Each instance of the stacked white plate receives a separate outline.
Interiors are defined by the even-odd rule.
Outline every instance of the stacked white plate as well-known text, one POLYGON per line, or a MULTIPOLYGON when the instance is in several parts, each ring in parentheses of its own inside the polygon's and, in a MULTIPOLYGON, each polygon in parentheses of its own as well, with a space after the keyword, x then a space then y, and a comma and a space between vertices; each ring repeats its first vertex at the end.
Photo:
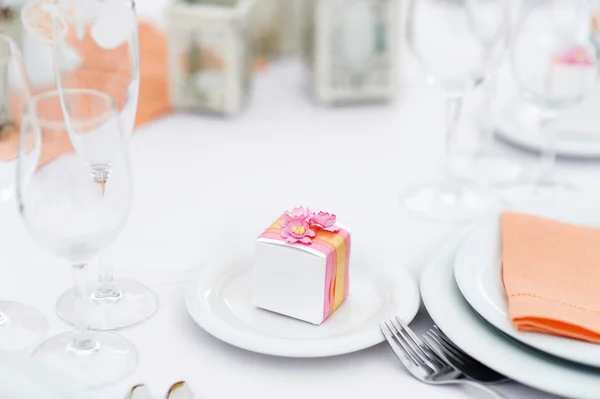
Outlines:
MULTIPOLYGON (((598 129, 598 114, 596 110, 600 93, 595 93, 593 101, 589 101, 561 118, 553 127, 556 131, 555 149, 558 156, 577 159, 600 159, 600 129, 598 129)), ((547 140, 539 127, 541 110, 532 104, 518 99, 507 104, 501 112, 496 123, 496 135, 504 141, 514 146, 528 151, 539 152, 545 149, 547 140)))
MULTIPOLYGON (((517 331, 508 318, 507 303, 501 278, 501 260, 499 215, 494 215, 471 226, 445 245, 423 271, 421 278, 421 293, 425 304, 434 321, 460 348, 491 368, 517 381, 544 391, 572 398, 591 399, 600 397, 600 345, 550 335, 517 331)), ((599 199, 574 198, 560 202, 519 206, 514 211, 547 217, 557 220, 584 225, 600 227, 599 199)))

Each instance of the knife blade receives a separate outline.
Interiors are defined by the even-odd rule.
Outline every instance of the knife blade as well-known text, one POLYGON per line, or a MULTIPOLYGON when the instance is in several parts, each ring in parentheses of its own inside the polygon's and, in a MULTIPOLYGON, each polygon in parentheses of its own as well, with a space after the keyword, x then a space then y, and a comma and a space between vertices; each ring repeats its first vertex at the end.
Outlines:
POLYGON ((152 399, 152 397, 149 390, 147 386, 143 384, 138 384, 131 388, 128 398, 129 399, 152 399))
POLYGON ((168 392, 167 399, 193 399, 193 395, 190 389, 188 384, 184 381, 180 381, 172 385, 168 392))

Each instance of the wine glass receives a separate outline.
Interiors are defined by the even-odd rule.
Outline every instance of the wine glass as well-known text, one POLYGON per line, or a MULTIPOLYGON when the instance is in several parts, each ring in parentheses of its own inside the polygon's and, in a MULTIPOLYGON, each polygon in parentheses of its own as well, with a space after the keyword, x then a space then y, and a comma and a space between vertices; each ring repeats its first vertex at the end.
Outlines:
POLYGON ((33 357, 95 388, 118 380, 133 370, 137 362, 137 350, 126 338, 108 332, 90 331, 88 319, 95 305, 89 301, 90 291, 81 276, 102 249, 115 239, 124 226, 129 215, 133 191, 127 139, 121 127, 121 121, 114 100, 105 93, 87 89, 65 89, 60 97, 57 91, 47 92, 33 97, 23 109, 17 171, 17 196, 21 215, 28 232, 41 246, 70 264, 75 276, 74 320, 75 330, 50 338, 34 350, 33 357), (65 136, 66 120, 70 126, 70 133, 75 152, 64 153, 54 157, 38 157, 35 152, 44 152, 54 137, 65 136), (65 121, 61 110, 61 98, 66 107, 65 121))
POLYGON ((600 63, 597 32, 593 30, 590 6, 588 0, 541 0, 530 7, 519 28, 512 51, 511 60, 513 75, 525 99, 541 109, 538 125, 545 142, 540 159, 540 165, 537 175, 532 182, 509 189, 506 193, 506 199, 510 202, 515 202, 540 199, 548 200, 559 199, 574 189, 569 183, 557 180, 555 176, 556 150, 555 146, 556 134, 553 124, 562 112, 582 102, 593 90, 598 79, 598 68, 600 63))
MULTIPOLYGON (((64 4, 54 18, 53 47, 56 83, 59 95, 66 89, 86 89, 99 90, 107 93, 114 98, 123 123, 123 128, 127 138, 131 136, 135 123, 139 86, 139 55, 138 28, 134 1, 130 0, 101 1, 97 0, 82 0, 64 4)), ((158 299, 155 293, 146 286, 136 281, 125 279, 114 279, 111 257, 108 248, 99 254, 99 277, 90 299, 96 306, 90 312, 90 325, 93 330, 113 330, 137 324, 151 317, 158 308, 158 299)), ((61 296, 57 304, 57 311, 62 318, 69 322, 74 323, 73 305, 76 295, 74 290, 69 290, 61 296)))
MULTIPOLYGON (((409 47, 419 62, 429 81, 441 87, 446 95, 446 135, 445 139, 444 168, 445 176, 440 181, 419 186, 411 189, 404 197, 405 204, 409 209, 426 217, 438 220, 460 220, 472 218, 490 209, 496 203, 492 197, 467 186, 456 180, 452 172, 458 156, 456 149, 457 126, 461 113, 462 100, 465 94, 483 81, 487 73, 495 64, 496 47, 505 46, 506 35, 502 35, 492 48, 477 36, 475 31, 469 2, 485 2, 494 0, 409 0, 406 28, 406 34, 409 47)), ((509 8, 505 6, 488 15, 488 24, 491 20, 500 32, 507 28, 509 8)))
POLYGON ((472 155, 462 158, 456 168, 456 173, 461 177, 473 182, 488 185, 506 184, 518 178, 523 173, 523 166, 518 162, 496 151, 493 145, 495 122, 494 102, 497 96, 499 70, 508 57, 511 41, 514 36, 521 8, 521 0, 467 0, 466 3, 475 36, 486 46, 491 58, 495 60, 482 84, 483 94, 478 112, 478 146, 472 155), (499 15, 504 16, 507 20, 496 17, 499 15))
MULTIPOLYGON (((30 86, 25 72, 21 53, 17 44, 8 36, 0 34, 0 162, 0 202, 4 202, 13 198, 15 193, 16 167, 18 155, 20 112, 22 106, 30 97, 30 86)), ((2 300, 0 304, 0 350, 9 351, 18 351, 31 347, 41 340, 48 330, 48 326, 43 315, 36 309, 28 305, 16 302, 2 300)))

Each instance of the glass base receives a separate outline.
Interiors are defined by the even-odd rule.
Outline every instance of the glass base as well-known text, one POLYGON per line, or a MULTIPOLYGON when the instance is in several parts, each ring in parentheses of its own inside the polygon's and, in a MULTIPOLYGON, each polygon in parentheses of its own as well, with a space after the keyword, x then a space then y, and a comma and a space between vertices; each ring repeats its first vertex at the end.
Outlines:
POLYGON ((86 333, 85 345, 75 344, 76 332, 69 332, 50 338, 35 349, 32 355, 35 359, 72 378, 91 388, 98 388, 119 381, 128 375, 134 370, 138 360, 137 350, 129 340, 115 334, 104 332, 92 332, 86 333))
POLYGON ((406 207, 411 211, 423 217, 439 221, 461 221, 475 218, 496 208, 497 204, 495 200, 492 196, 459 185, 441 184, 430 184, 414 188, 402 197, 406 207))
POLYGON ((452 166, 454 174, 458 177, 467 181, 477 183, 484 185, 504 185, 515 181, 522 175, 524 168, 520 163, 498 154, 480 154, 478 155, 459 157, 453 160, 452 166))
POLYGON ((31 306, 16 302, 8 301, 0 301, 0 310, 3 314, 0 317, 0 351, 19 351, 29 349, 38 344, 46 334, 48 330, 48 325, 44 317, 41 312, 31 306))
MULTIPOLYGON (((87 291, 92 293, 89 298, 91 305, 86 308, 90 329, 98 331, 114 330, 136 325, 148 319, 155 314, 158 308, 158 297, 151 289, 144 285, 135 281, 122 279, 124 280, 115 280, 113 290, 101 290, 96 286, 89 286, 87 291)), ((73 325, 76 318, 74 313, 76 296, 74 289, 69 289, 59 299, 57 305, 57 312, 61 318, 73 325)))

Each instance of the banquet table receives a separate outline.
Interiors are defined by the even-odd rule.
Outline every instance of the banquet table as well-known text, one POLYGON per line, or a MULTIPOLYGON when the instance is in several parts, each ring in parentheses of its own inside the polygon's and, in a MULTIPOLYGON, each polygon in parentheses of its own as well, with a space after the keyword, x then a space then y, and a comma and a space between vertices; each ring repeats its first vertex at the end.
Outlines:
MULTIPOLYGON (((118 332, 136 344, 140 361, 134 372, 122 381, 97 391, 99 398, 121 399, 134 384, 146 383, 156 398, 164 397, 169 386, 176 381, 187 380, 197 398, 229 399, 238 397, 269 399, 392 397, 457 399, 483 397, 477 390, 427 386, 412 378, 398 361, 386 343, 348 355, 316 359, 289 359, 256 354, 222 343, 197 326, 186 311, 183 293, 191 271, 199 266, 204 258, 232 240, 255 238, 281 211, 297 204, 335 212, 343 223, 351 226, 355 240, 393 259, 418 281, 420 271, 442 242, 457 232, 465 223, 442 223, 424 220, 408 213, 399 202, 402 191, 411 185, 437 177, 445 123, 443 96, 437 89, 427 86, 414 60, 403 50, 402 78, 397 100, 388 104, 326 108, 314 103, 307 92, 305 70, 295 58, 275 62, 255 77, 252 99, 242 114, 232 119, 175 113, 148 124, 137 130, 131 143, 135 196, 128 224, 112 247, 116 277, 134 278, 149 285, 159 295, 160 307, 156 315, 144 323, 118 332)), ((48 319, 51 335, 70 329, 55 313, 56 300, 72 283, 69 265, 49 255, 27 234, 13 200, 0 206, 0 290, 3 298, 25 302, 41 309, 48 319)), ((594 190, 600 164, 595 161, 560 160, 558 174, 584 189, 594 190)), ((468 144, 474 136, 479 92, 468 97, 462 124, 461 141, 468 144)), ((515 399, 553 398, 549 394, 511 382, 496 387, 501 392, 515 399)), ((531 167, 538 158, 496 142, 495 150, 531 167)), ((411 324, 419 334, 425 332, 433 323, 423 306, 411 324)), ((140 14, 153 6, 140 5, 140 14)))

